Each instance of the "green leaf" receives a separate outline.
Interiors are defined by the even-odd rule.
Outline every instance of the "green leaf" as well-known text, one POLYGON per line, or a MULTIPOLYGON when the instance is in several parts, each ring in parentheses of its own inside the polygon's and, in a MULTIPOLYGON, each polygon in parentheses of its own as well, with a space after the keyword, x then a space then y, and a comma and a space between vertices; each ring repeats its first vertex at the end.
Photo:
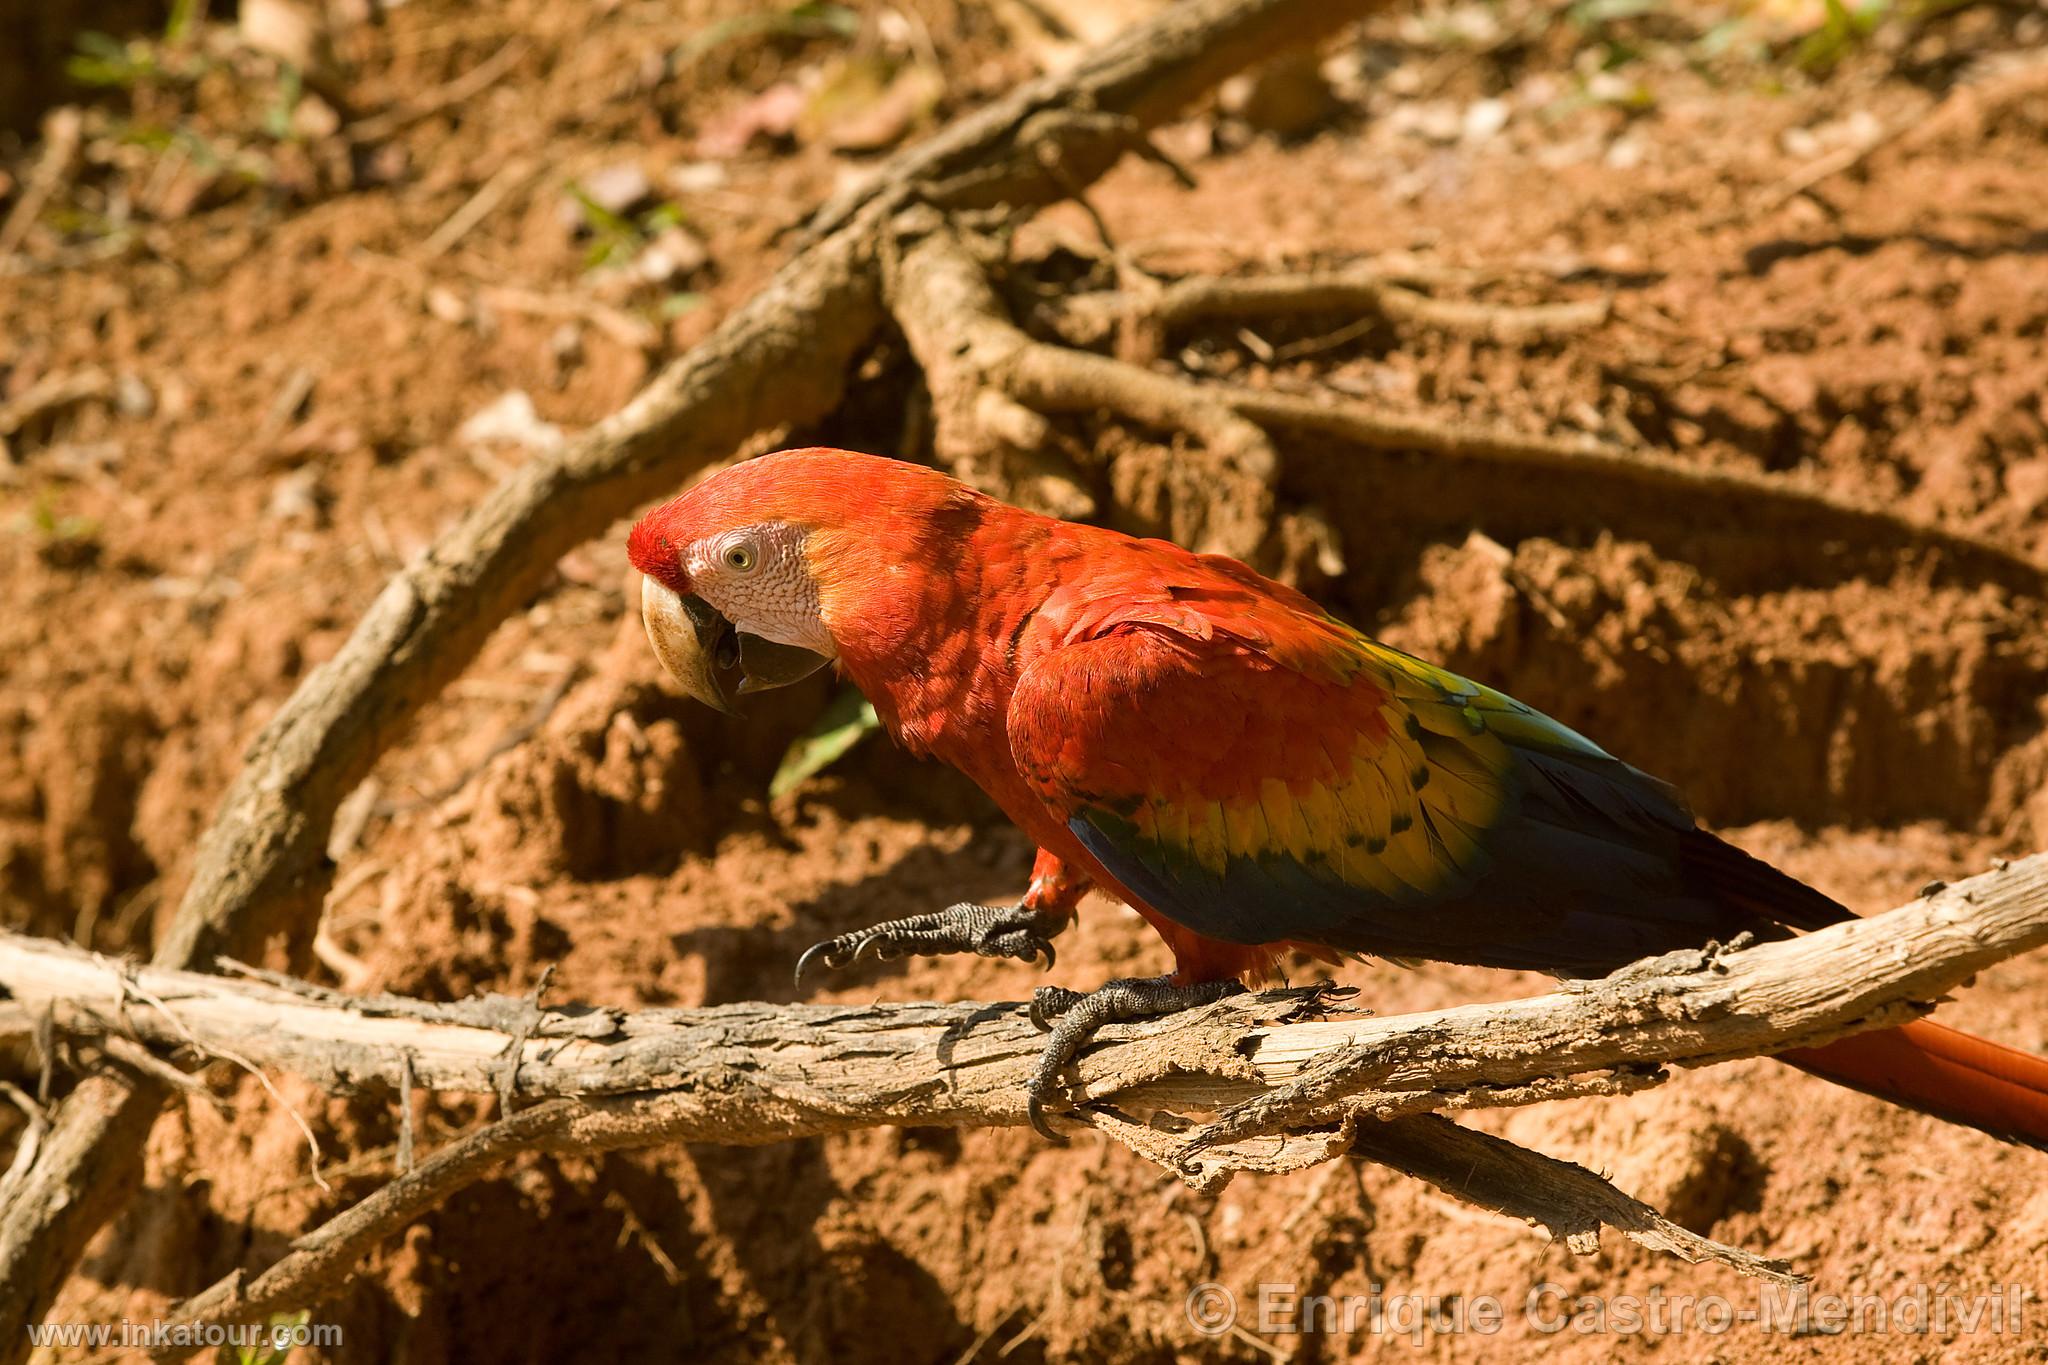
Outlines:
POLYGON ((770 798, 779 798, 842 757, 867 735, 880 728, 879 719, 871 703, 854 688, 848 687, 841 690, 805 734, 793 743, 785 753, 769 787, 770 798))

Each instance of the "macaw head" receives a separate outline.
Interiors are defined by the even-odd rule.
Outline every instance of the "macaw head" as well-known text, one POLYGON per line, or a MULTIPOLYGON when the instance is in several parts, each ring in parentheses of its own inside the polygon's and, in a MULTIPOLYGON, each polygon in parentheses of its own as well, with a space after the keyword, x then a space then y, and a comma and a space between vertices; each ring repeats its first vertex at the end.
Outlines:
POLYGON ((920 557, 947 506, 962 506, 979 496, 937 471, 895 460, 822 447, 770 454, 726 468, 645 515, 629 533, 629 558, 642 577, 642 616, 653 650, 682 691, 729 715, 735 696, 794 683, 892 627, 892 618, 912 609, 913 582, 926 576, 929 561, 920 557))

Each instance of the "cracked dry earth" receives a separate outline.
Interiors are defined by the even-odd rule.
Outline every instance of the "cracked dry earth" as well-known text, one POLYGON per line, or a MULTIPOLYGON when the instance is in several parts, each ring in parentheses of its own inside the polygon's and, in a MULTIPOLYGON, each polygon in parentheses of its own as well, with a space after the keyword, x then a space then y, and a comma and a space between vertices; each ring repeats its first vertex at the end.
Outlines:
MULTIPOLYGON (((0 489, 0 899, 10 926, 135 951, 176 901, 196 835, 262 718, 340 642, 389 569, 447 525, 523 451, 457 439, 463 419, 513 389, 564 428, 599 419, 768 275, 778 227, 827 190, 848 154, 801 139, 733 154, 722 187, 680 196, 714 264, 648 353, 592 325, 564 344, 559 319, 439 308, 430 292, 490 278, 573 290, 585 249, 562 232, 553 185, 629 148, 651 175, 697 160, 705 128, 830 51, 809 38, 751 47, 645 96, 612 77, 717 17, 712 8, 413 5, 365 36, 364 108, 456 75, 519 31, 535 52, 469 110, 407 130, 408 174, 303 201, 239 200, 165 224, 145 251, 11 277, 0 290, 0 382, 101 366, 145 381, 152 404, 83 404, 15 442, 19 477, 0 489), (396 267, 512 155, 549 165, 424 277, 396 267), (84 553, 54 545, 41 504, 70 519, 84 553)), ((1229 269, 1383 255, 1511 272, 1489 298, 1616 298, 1615 318, 1579 339, 1503 344, 1390 327, 1293 363, 1260 358, 1332 324, 1198 328, 1168 349, 1194 371, 1548 429, 1628 426, 1692 461, 1753 469, 1980 533, 2048 562, 2048 98, 1981 99, 1929 121, 1939 90, 1876 53, 1786 94, 1657 65, 1648 106, 1548 109, 1570 52, 1498 48, 1460 63, 1429 58, 1391 18, 1348 46, 1359 69, 1422 74, 1348 85, 1317 129, 1285 142, 1207 110, 1166 136, 1202 183, 1189 194, 1153 165, 1123 166, 1092 197, 1119 242, 1156 270, 1229 269), (1767 202, 1853 115, 1922 128, 1807 196, 1767 202), (1508 117, 1481 137, 1440 117, 1491 99, 1508 117)), ((1498 1336, 1430 1338, 1437 1360, 1538 1347, 1554 1359, 2015 1361, 2048 1359, 2048 1303, 2016 1333, 1804 1337, 1756 1331, 1545 1335, 1519 1311, 1534 1285, 1605 1295, 1717 1294, 1755 1306, 1755 1285, 1610 1243, 1587 1259, 1377 1169, 1327 1168, 1194 1195, 1102 1140, 1054 1150, 1026 1132, 879 1131, 815 1142, 522 1162, 418 1223, 314 1318, 345 1324, 339 1359, 956 1360, 1261 1359, 1258 1345, 1194 1332, 1182 1303, 1204 1281, 1256 1293, 1495 1295, 1511 1309, 1498 1336)), ((1303 585, 1394 643, 1505 687, 1688 790, 1704 821, 1864 911, 2048 842, 2042 602, 1808 524, 1606 482, 1359 451, 1305 438, 1283 441, 1282 508, 1317 510, 1341 541, 1344 572, 1304 567, 1303 585)), ((830 693, 823 679, 757 701, 743 726, 716 726, 667 692, 640 636, 619 534, 583 547, 383 762, 342 823, 320 979, 437 998, 527 990, 554 963, 553 996, 628 1006, 792 998, 789 967, 809 943, 875 920, 1020 890, 1031 851, 964 782, 876 743, 773 802, 765 777, 830 693)), ((1471 1121, 1597 1169, 1695 1229, 1795 1263, 1845 1295, 2048 1286, 2048 1161, 1757 1061, 1709 1069, 1624 1100, 1534 1107, 1471 1121)), ((320 1134, 333 1194, 308 1182, 298 1129, 247 1080, 218 1076, 234 1112, 178 1104, 153 1135, 145 1186, 63 1295, 60 1320, 138 1318, 281 1245, 388 1177, 397 1128, 389 1106, 282 1089, 320 1134)), ((822 999, 1021 998, 1040 978, 1020 964, 974 960, 868 965, 815 983, 822 999)), ((1117 522, 1153 530, 1172 462, 1200 458, 1136 429, 1075 423, 1117 522)), ((956 110, 1027 72, 1031 58, 979 11, 921 7, 956 110)), ((1942 1017, 2017 1046, 2048 1050, 2048 958, 1987 971, 1942 1017)), ((1161 971, 1165 952, 1132 914, 1094 902, 1060 945, 1061 982, 1161 971)), ((1342 973, 1382 1013, 1527 992, 1542 982, 1476 970, 1351 966, 1342 973)), ((912 377, 885 346, 841 421, 803 437, 894 451, 912 377)), ((1064 208, 1025 229, 1015 255, 1048 267, 1091 250, 1088 220, 1064 208)), ((1405 1339, 1266 1336, 1300 1360, 1404 1352, 1405 1339)), ((2015 45, 2012 28, 1943 30, 1963 61, 2015 45)), ((443 1098, 423 1118, 436 1142, 481 1118, 479 1103, 443 1098)))

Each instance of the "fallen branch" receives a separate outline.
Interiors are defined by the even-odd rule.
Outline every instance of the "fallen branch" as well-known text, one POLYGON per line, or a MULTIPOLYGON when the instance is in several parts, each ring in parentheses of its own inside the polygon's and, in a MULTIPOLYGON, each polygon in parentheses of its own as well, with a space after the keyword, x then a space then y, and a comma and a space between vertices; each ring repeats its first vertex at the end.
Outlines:
MULTIPOLYGON (((498 996, 441 1005, 394 996, 357 997, 247 967, 234 977, 117 962, 56 941, 0 931, 0 1041, 27 1037, 45 1015, 60 1035, 117 1038, 287 1069, 339 1094, 400 1084, 402 1063, 422 1089, 494 1093, 508 1080, 516 1097, 613 1095, 671 1089, 703 1091, 716 1074, 772 1103, 734 1129, 734 1141, 767 1141, 798 1135, 793 1112, 848 1128, 887 1123, 1021 1124, 1024 1086, 1043 1040, 1017 1005, 737 1005, 632 1012, 498 996)), ((1932 891, 1894 912, 1747 948, 1686 951, 1648 959, 1599 982, 1576 982, 1553 994, 1397 1016, 1257 1023, 1299 1010, 1302 991, 1230 998, 1204 1010, 1108 1031, 1078 1066, 1073 1099, 1131 1111, 1229 1111, 1233 1130, 1202 1135, 1210 1145, 1254 1135, 1242 1119, 1285 1106, 1289 1124, 1330 1122, 1346 1111, 1383 1118, 1432 1109, 1529 1103, 1515 1088, 1668 1063, 1698 1066, 1800 1046, 1913 1018, 1976 971, 2048 941, 2048 854, 1932 891)))
MULTIPOLYGON (((1100 176, 1158 123, 1239 69, 1332 32, 1374 8, 1373 0, 1190 0, 1124 34, 1064 73, 1031 82, 890 161, 864 189, 838 197, 813 220, 804 248, 756 295, 614 415, 559 450, 527 460, 419 559, 393 576, 338 654, 306 678, 258 736, 198 850, 185 896, 155 958, 165 965, 209 964, 218 954, 259 958, 277 938, 295 960, 308 948, 332 870, 323 853, 336 807, 423 705, 468 664, 500 622, 530 601, 562 553, 766 431, 821 419, 837 405, 852 361, 881 320, 877 263, 880 233, 901 203, 1028 206, 1050 202, 1100 176)), ((97 1227, 136 1185, 142 1145, 166 1092, 155 1081, 105 1074, 85 1080, 61 1104, 33 1161, 0 1211, 0 1363, 21 1358, 28 1324, 39 1319, 97 1227)), ((354 136, 387 131, 479 88, 521 57, 510 45, 483 66, 423 102, 351 126, 354 136)))
MULTIPOLYGON (((1444 1122, 1440 1112, 1638 1089, 1664 1080, 1667 1067, 1702 1065, 1817 1043, 1910 1019, 1982 968, 2048 941, 2048 854, 1930 892, 1895 912, 1760 946, 1674 953, 1544 996, 1396 1016, 1299 1019, 1321 997, 1300 991, 1230 998, 1201 1011, 1107 1030, 1075 1064, 1072 1118, 1092 1124, 1196 1185, 1212 1185, 1237 1170, 1290 1170, 1348 1152, 1391 1165, 1478 1204, 1541 1224, 1580 1253, 1596 1247, 1603 1224, 1653 1249, 1783 1279, 1788 1268, 1684 1231, 1586 1170, 1444 1122), (1191 1113, 1221 1116, 1191 1127, 1191 1113)), ((235 1276, 169 1313, 178 1320, 254 1319, 331 1293, 368 1249, 504 1160, 524 1152, 583 1153, 686 1141, 753 1144, 882 1125, 1007 1126, 1025 1123, 1024 1085, 1043 1041, 1020 1004, 739 1005, 630 1012, 496 997, 441 1005, 388 996, 353 997, 263 971, 236 978, 121 964, 51 941, 0 933, 0 1039, 28 1032, 41 1017, 69 1038, 126 1041, 292 1071, 333 1094, 497 1091, 554 1098, 463 1138, 294 1245, 252 1281, 235 1276)))

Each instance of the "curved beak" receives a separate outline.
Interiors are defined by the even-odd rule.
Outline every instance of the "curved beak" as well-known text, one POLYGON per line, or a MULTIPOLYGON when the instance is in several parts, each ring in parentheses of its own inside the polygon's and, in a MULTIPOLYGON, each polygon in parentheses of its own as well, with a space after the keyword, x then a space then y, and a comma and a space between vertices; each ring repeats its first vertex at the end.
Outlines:
POLYGON ((829 658, 802 648, 781 644, 739 631, 699 596, 682 596, 653 577, 643 577, 642 616, 650 642, 660 662, 684 693, 727 715, 736 714, 732 697, 792 684, 831 662, 829 658))
POLYGON ((720 679, 721 657, 724 670, 729 671, 738 663, 733 627, 698 596, 685 598, 653 577, 643 577, 642 620, 656 656, 683 692, 724 714, 734 714, 725 683, 720 679))

